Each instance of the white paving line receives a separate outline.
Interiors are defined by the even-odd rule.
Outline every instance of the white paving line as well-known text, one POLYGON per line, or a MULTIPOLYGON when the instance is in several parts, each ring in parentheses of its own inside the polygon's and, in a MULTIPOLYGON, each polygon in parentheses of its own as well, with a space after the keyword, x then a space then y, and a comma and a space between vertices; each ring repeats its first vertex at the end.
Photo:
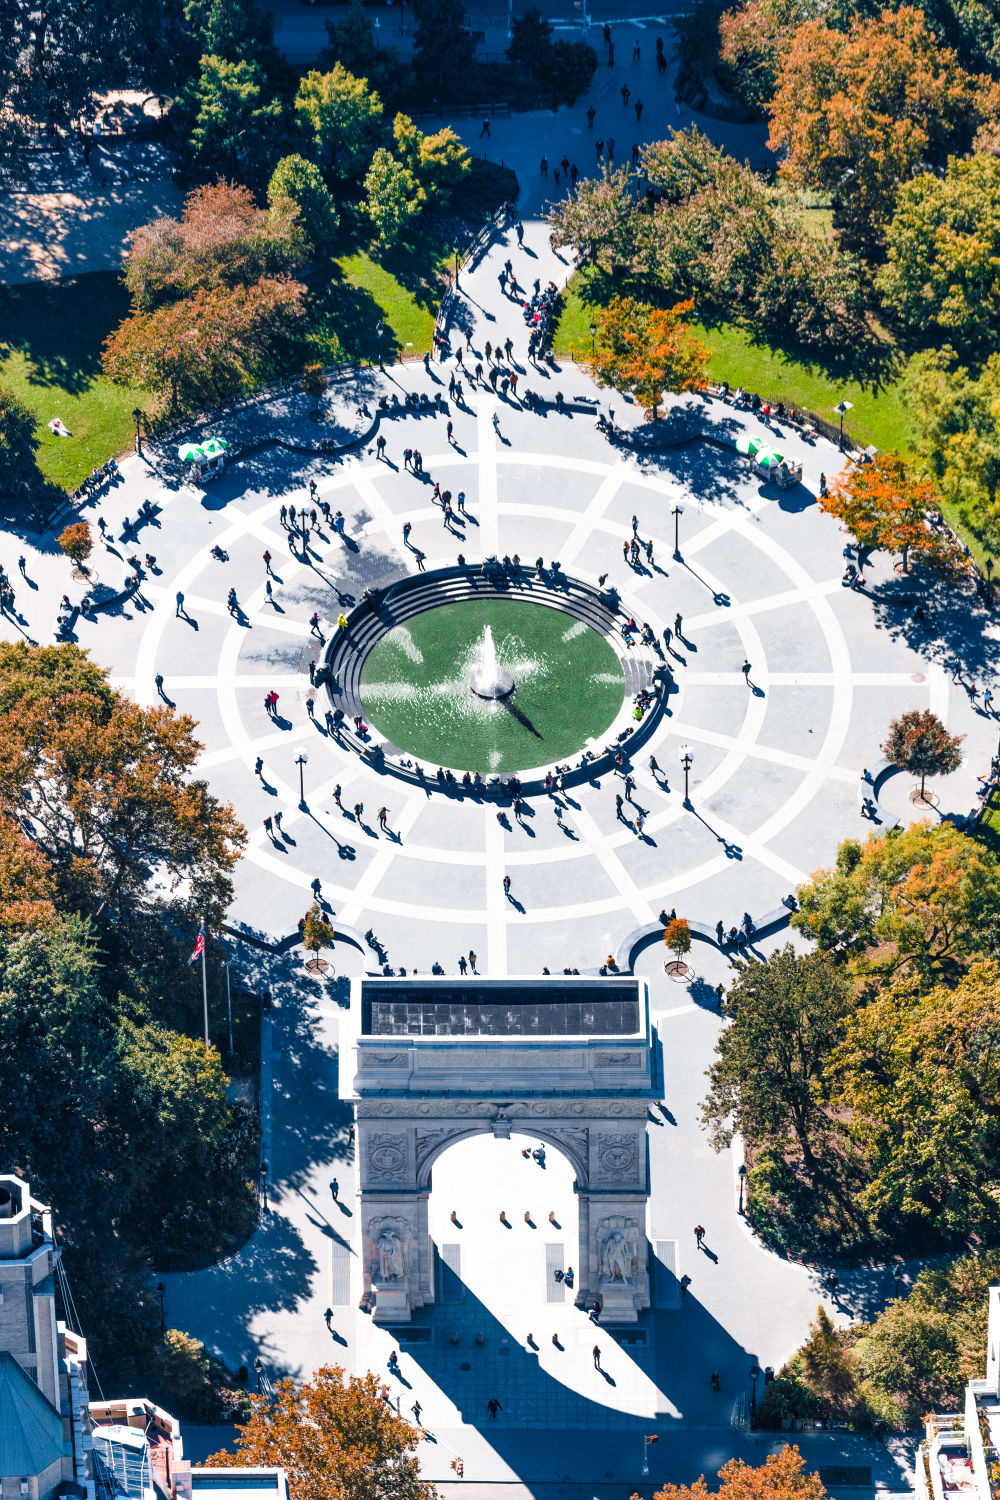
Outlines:
POLYGON ((598 860, 629 910, 633 912, 640 921, 653 922, 655 914, 641 890, 634 881, 589 812, 583 807, 582 802, 578 808, 571 809, 570 816, 583 835, 587 846, 598 860))
POLYGON ((816 598, 835 594, 842 586, 841 579, 837 577, 805 588, 798 588, 763 596, 751 601, 743 602, 733 601, 728 608, 714 608, 711 612, 690 616, 685 622, 685 630, 703 630, 719 624, 724 624, 741 615, 754 615, 800 603, 810 603, 816 598))
POLYGON ((947 725, 950 702, 950 688, 947 676, 943 667, 940 663, 935 661, 931 665, 929 673, 929 709, 940 719, 943 724, 947 725))
POLYGON ((488 805, 483 807, 485 860, 487 961, 485 971, 492 977, 505 977, 508 971, 507 932, 508 904, 502 885, 506 864, 504 831, 497 820, 496 809, 488 805))
POLYGON ((850 784, 857 783, 859 774, 856 768, 849 768, 836 764, 820 766, 814 758, 763 745, 757 742, 748 745, 737 737, 683 721, 673 721, 672 733, 682 740, 689 739, 710 746, 727 750, 738 747, 751 757, 763 760, 808 774, 821 769, 826 778, 850 784))
MULTIPOLYGON (((913 673, 863 672, 851 670, 844 677, 832 672, 768 672, 767 685, 786 687, 815 686, 830 687, 839 685, 842 680, 853 687, 914 686, 913 673)), ((710 672, 687 668, 682 670, 687 685, 704 686, 743 686, 744 680, 742 672, 710 672)), ((751 680, 757 681, 756 673, 751 671, 751 680)))
POLYGON ((565 567, 572 567, 583 547, 590 538, 597 523, 603 516, 608 506, 617 494, 626 476, 626 466, 620 462, 607 474, 583 513, 576 521, 574 528, 568 539, 561 547, 560 558, 565 567))
POLYGON ((493 428, 492 417, 497 408, 497 402, 481 398, 477 413, 477 431, 479 491, 478 499, 480 522, 479 539, 479 549, 484 556, 497 555, 500 549, 499 530, 497 470, 497 438, 493 428))
MULTIPOLYGON (((358 925, 361 913, 374 895, 379 884, 386 874, 399 850, 399 844, 387 837, 382 837, 367 867, 360 876, 339 913, 341 920, 349 925, 358 925)), ((403 839, 410 832, 427 801, 422 791, 412 791, 403 804, 402 811, 391 820, 391 829, 403 839)))

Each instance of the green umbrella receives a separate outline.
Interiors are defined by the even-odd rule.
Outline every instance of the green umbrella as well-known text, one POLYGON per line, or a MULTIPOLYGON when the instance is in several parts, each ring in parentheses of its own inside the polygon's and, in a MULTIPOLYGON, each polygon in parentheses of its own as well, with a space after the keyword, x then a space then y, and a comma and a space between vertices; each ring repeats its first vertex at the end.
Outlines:
POLYGON ((179 447, 178 452, 178 457, 183 461, 190 462, 202 459, 205 455, 204 451, 201 446, 193 443, 187 443, 179 447))
POLYGON ((766 449, 758 452, 756 460, 758 466, 766 468, 775 468, 785 461, 783 456, 774 450, 766 449))
POLYGON ((227 441, 220 437, 210 437, 203 445, 203 450, 206 457, 213 457, 225 452, 228 446, 227 441))
POLYGON ((741 436, 738 440, 736 446, 739 453, 748 456, 754 456, 761 447, 761 440, 755 437, 741 436))

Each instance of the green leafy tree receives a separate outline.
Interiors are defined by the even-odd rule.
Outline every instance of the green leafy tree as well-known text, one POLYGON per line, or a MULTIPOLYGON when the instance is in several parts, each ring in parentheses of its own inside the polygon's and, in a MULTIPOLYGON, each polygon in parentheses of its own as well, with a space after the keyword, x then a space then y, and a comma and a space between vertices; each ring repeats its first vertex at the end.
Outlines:
POLYGON ((420 206, 433 202, 443 205, 470 170, 471 164, 470 153, 450 128, 446 127, 430 135, 423 134, 408 115, 400 113, 394 118, 393 133, 396 155, 413 178, 420 206))
POLYGON ((201 58, 198 72, 185 91, 181 104, 181 118, 189 118, 188 146, 195 164, 202 173, 229 173, 256 181, 267 171, 282 124, 283 106, 278 98, 267 98, 263 71, 257 62, 232 61, 214 54, 206 54, 201 58))
POLYGON ((840 1036, 852 1000, 845 975, 822 954, 798 955, 789 944, 762 963, 743 964, 728 997, 733 1021, 718 1038, 715 1060, 708 1072, 709 1088, 701 1114, 717 1151, 729 1146, 736 1131, 755 1142, 793 1140, 811 1177, 821 1177, 820 1148, 831 1127, 824 1111, 826 1092, 824 1073, 828 1053, 840 1036))
POLYGON ((537 79, 550 68, 553 43, 553 31, 551 23, 544 18, 537 7, 530 7, 519 15, 513 15, 511 21, 511 37, 506 56, 514 66, 528 75, 537 79))
POLYGON ((338 179, 345 180, 359 177, 368 163, 377 140, 384 107, 378 93, 370 88, 367 79, 356 77, 338 62, 328 73, 310 71, 301 80, 295 99, 295 111, 301 127, 324 166, 338 179))
POLYGON ((268 201, 273 205, 282 200, 290 200, 296 207, 303 230, 315 252, 322 255, 330 254, 336 241, 339 224, 339 215, 335 201, 326 184, 318 167, 300 155, 294 154, 281 158, 272 176, 268 188, 268 201))
POLYGON ((587 42, 559 39, 554 43, 540 80, 547 85, 555 103, 573 104, 579 96, 589 89, 598 65, 597 53, 587 42))
POLYGON ((36 456, 39 445, 35 413, 8 388, 0 384, 0 492, 15 497, 23 497, 39 480, 36 456))
POLYGON ((992 354, 977 374, 956 363, 945 350, 915 360, 906 381, 906 393, 918 424, 917 454, 948 500, 956 504, 970 518, 993 549, 1000 549, 1000 354, 992 354))
POLYGON ((1000 162, 995 155, 979 154, 966 158, 950 158, 944 175, 923 174, 900 186, 887 236, 887 261, 876 281, 883 303, 911 334, 947 343, 963 358, 983 359, 995 350, 1000 332, 1000 162))
POLYGON ((1000 969, 994 961, 974 963, 951 989, 941 984, 922 995, 917 978, 888 985, 849 1019, 843 1042, 830 1064, 839 1103, 850 1119, 850 1130, 866 1161, 868 1180, 859 1193, 859 1204, 886 1230, 900 1224, 932 1227, 941 1237, 993 1236, 1000 1222, 997 1200, 1000 1178, 996 1165, 1000 1131, 997 1085, 1000 1080, 1000 969))
POLYGON ((831 1414, 844 1418, 851 1413, 856 1400, 857 1368, 851 1353, 845 1348, 825 1308, 820 1303, 808 1337, 799 1352, 803 1376, 831 1414))
POLYGON ((314 958, 318 957, 320 950, 332 946, 334 942, 334 931, 319 903, 314 903, 306 913, 303 928, 303 945, 312 952, 314 958))
POLYGON ((581 248, 588 261, 613 277, 626 276, 632 271, 638 255, 643 219, 636 207, 632 193, 633 177, 628 168, 606 168, 601 176, 596 178, 582 177, 565 198, 551 209, 548 216, 555 247, 570 245, 581 248))
POLYGON ((361 206, 371 222, 380 246, 390 247, 398 241, 407 223, 420 210, 412 173, 383 147, 375 151, 364 182, 366 196, 361 206))
POLYGON ((417 1429, 396 1414, 379 1394, 379 1380, 372 1374, 348 1377, 340 1366, 322 1366, 311 1379, 298 1384, 288 1378, 278 1381, 268 1398, 253 1396, 250 1420, 237 1428, 240 1435, 235 1454, 219 1452, 206 1459, 207 1466, 279 1466, 287 1470, 290 1494, 297 1500, 327 1500, 333 1490, 345 1500, 434 1500, 438 1492, 420 1477, 415 1451, 420 1435, 417 1429))
POLYGON ((354 76, 366 78, 380 96, 387 111, 392 110, 398 97, 412 82, 412 69, 401 61, 397 48, 379 46, 371 18, 362 0, 353 0, 342 20, 326 23, 328 46, 318 59, 322 70, 330 70, 338 61, 354 76))
POLYGON ((416 23, 414 67, 418 76, 441 94, 446 94, 464 75, 474 59, 475 49, 462 0, 413 0, 413 13, 416 23))
POLYGON ((669 309, 658 309, 630 298, 615 297, 607 307, 598 310, 595 316, 597 330, 595 351, 587 367, 601 386, 632 392, 640 405, 656 412, 664 393, 701 389, 704 384, 704 370, 710 356, 708 348, 699 340, 685 320, 693 306, 691 302, 680 303, 669 309))
POLYGON ((953 1328, 944 1314, 928 1310, 919 1311, 909 1305, 909 1299, 900 1299, 891 1303, 874 1325, 865 1331, 856 1346, 855 1356, 865 1379, 877 1390, 889 1395, 897 1412, 897 1425, 914 1426, 928 1410, 939 1410, 956 1402, 960 1394, 957 1380, 958 1350, 953 1328))
POLYGON ((234 62, 259 64, 268 76, 283 71, 274 42, 274 13, 252 0, 186 0, 186 16, 189 28, 197 40, 202 54, 209 54, 234 62))
POLYGON ((790 920, 823 950, 852 958, 858 971, 889 974, 902 970, 916 974, 926 983, 934 983, 943 971, 966 965, 980 950, 991 916, 1000 903, 1000 867, 985 847, 946 822, 935 826, 921 823, 859 841, 849 839, 840 845, 833 869, 819 872, 797 890, 799 909, 790 920))
POLYGON ((950 774, 961 765, 961 745, 964 737, 949 734, 937 716, 929 710, 914 710, 903 714, 890 725, 888 737, 882 748, 886 757, 891 763, 921 777, 920 798, 924 798, 926 777, 950 774))

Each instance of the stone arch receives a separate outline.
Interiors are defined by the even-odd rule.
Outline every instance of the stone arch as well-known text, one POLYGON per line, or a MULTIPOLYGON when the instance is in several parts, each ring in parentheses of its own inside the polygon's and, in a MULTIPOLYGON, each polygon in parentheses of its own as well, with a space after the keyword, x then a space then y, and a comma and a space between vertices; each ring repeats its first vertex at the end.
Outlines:
MULTIPOLYGON (((449 1148, 462 1140, 485 1134, 496 1134, 485 1121, 480 1123, 458 1125, 452 1130, 443 1129, 434 1133, 441 1138, 421 1146, 419 1134, 415 1166, 417 1186, 420 1191, 432 1191, 432 1166, 449 1148)), ((581 1151, 579 1143, 563 1138, 556 1127, 547 1128, 511 1121, 511 1133, 542 1142, 556 1151, 568 1161, 575 1174, 575 1186, 578 1191, 589 1188, 589 1171, 585 1153, 581 1151)))
POLYGON ((507 1140, 513 1134, 543 1142, 567 1160, 574 1171, 579 1233, 576 1302, 583 1307, 598 1302, 607 1321, 631 1323, 650 1304, 646 1206, 648 1194, 646 1127, 648 1104, 656 1085, 646 982, 629 976, 494 980, 477 975, 464 978, 365 978, 353 982, 350 1023, 342 1035, 341 1091, 355 1107, 365 1305, 378 1323, 406 1323, 413 1310, 435 1302, 435 1252, 429 1233, 428 1203, 434 1162, 452 1144, 485 1133, 507 1140))

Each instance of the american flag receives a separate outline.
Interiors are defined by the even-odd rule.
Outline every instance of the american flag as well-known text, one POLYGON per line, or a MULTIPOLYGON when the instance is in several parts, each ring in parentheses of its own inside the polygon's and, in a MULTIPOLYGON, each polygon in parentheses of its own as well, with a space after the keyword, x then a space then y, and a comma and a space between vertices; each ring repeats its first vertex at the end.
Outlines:
POLYGON ((203 926, 199 932, 193 952, 189 959, 189 963, 193 963, 204 953, 205 945, 205 937, 203 926))

